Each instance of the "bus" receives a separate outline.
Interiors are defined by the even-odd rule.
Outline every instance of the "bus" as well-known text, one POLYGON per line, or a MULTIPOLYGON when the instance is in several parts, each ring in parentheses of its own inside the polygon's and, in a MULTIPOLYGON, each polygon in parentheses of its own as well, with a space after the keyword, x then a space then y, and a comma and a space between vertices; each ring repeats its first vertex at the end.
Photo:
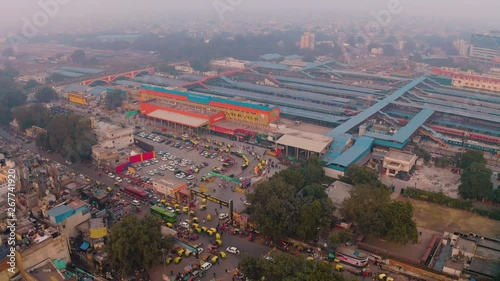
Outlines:
POLYGON ((173 223, 174 223, 177 221, 177 217, 174 213, 170 212, 163 208, 158 206, 151 206, 150 209, 152 215, 161 219, 166 222, 173 223))
POLYGON ((369 257, 368 253, 361 251, 361 250, 349 247, 342 247, 338 248, 335 254, 335 258, 339 259, 340 261, 353 266, 360 267, 364 267, 368 264, 369 258, 369 257))
POLYGON ((136 199, 144 202, 148 200, 149 198, 147 194, 144 190, 131 186, 127 186, 123 191, 125 193, 136 199))

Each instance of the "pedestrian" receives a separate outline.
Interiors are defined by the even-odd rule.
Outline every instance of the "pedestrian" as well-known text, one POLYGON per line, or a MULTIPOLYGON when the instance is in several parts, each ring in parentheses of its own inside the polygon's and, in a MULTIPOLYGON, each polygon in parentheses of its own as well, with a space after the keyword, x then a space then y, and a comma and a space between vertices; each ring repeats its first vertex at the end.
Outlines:
POLYGON ((214 271, 213 275, 215 279, 216 276, 216 273, 214 271))
POLYGON ((228 269, 225 269, 226 274, 228 274, 228 269))

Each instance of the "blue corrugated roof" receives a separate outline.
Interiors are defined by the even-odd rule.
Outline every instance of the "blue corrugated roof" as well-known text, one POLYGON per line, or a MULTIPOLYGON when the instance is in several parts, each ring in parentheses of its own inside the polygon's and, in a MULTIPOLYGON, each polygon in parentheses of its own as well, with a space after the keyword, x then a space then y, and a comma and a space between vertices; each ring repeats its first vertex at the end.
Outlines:
POLYGON ((302 56, 295 54, 291 55, 290 55, 283 57, 287 60, 301 59, 302 57, 302 56))
POLYGON ((100 95, 109 90, 108 89, 107 87, 98 86, 96 87, 95 87, 87 91, 87 93, 91 94, 92 95, 96 95, 94 96, 100 95))
POLYGON ((307 85, 315 87, 321 87, 331 89, 343 90, 348 91, 367 94, 375 94, 380 91, 372 89, 346 85, 335 83, 331 83, 305 79, 298 78, 294 78, 279 76, 273 77, 279 81, 281 81, 307 85))
POLYGON ((83 85, 77 84, 71 84, 61 90, 64 92, 78 92, 80 93, 85 92, 90 88, 88 87, 83 85))
POLYGON ((258 61, 256 62, 249 62, 248 65, 251 66, 257 66, 263 68, 273 69, 282 70, 288 70, 289 68, 289 66, 280 64, 266 62, 258 61))
POLYGON ((57 217, 68 212, 70 212, 74 210, 70 207, 66 205, 61 205, 56 207, 55 207, 47 211, 47 215, 51 217, 57 217))
POLYGON ((143 84, 142 83, 132 82, 134 81, 122 80, 116 80, 112 83, 114 84, 128 86, 132 86, 139 87, 143 84))
POLYGON ((105 71, 101 69, 88 68, 74 67, 63 67, 60 69, 72 72, 74 72, 86 74, 95 74, 100 73, 105 71))
POLYGON ((54 71, 50 71, 50 73, 59 74, 60 74, 64 76, 73 78, 83 76, 83 74, 79 73, 73 72, 62 70, 52 70, 54 71))
POLYGON ((397 142, 402 143, 404 142, 428 120, 434 113, 434 111, 429 109, 423 109, 403 127, 398 130, 392 137, 391 139, 397 142))
POLYGON ((423 76, 414 80, 401 88, 397 90, 392 94, 386 97, 381 101, 366 109, 357 115, 353 117, 346 122, 332 130, 337 133, 346 133, 373 115, 387 106, 391 102, 393 102, 400 97, 405 93, 426 79, 427 77, 423 76))
POLYGON ((324 113, 318 112, 309 111, 300 109, 287 107, 285 106, 281 106, 279 111, 283 114, 294 116, 298 117, 307 118, 314 120, 332 123, 338 123, 346 119, 346 117, 341 117, 324 113))
POLYGON ((333 160, 341 155, 348 141, 352 140, 352 135, 346 134, 333 134, 335 133, 330 134, 330 132, 326 134, 326 135, 333 138, 334 140, 329 149, 327 153, 324 155, 323 160, 327 162, 328 163, 333 161, 333 160))
POLYGON ((147 84, 159 85, 164 86, 177 86, 188 83, 187 81, 180 80, 163 77, 157 76, 148 75, 144 75, 142 76, 133 78, 134 81, 138 81, 147 84))
POLYGON ((275 53, 271 54, 266 54, 259 56, 261 58, 265 60, 274 60, 282 58, 283 56, 279 54, 275 53))
POLYGON ((369 152, 373 143, 375 139, 368 137, 361 137, 357 139, 353 146, 348 149, 333 161, 330 164, 346 167, 360 159, 369 152))

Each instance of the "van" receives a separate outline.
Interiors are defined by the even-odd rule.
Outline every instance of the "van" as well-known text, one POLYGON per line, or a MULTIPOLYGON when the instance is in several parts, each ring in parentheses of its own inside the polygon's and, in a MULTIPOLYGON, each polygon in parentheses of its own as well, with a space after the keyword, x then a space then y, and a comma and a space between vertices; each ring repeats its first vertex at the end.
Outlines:
POLYGON ((201 267, 201 270, 205 271, 209 270, 212 266, 212 264, 208 262, 204 263, 201 267))

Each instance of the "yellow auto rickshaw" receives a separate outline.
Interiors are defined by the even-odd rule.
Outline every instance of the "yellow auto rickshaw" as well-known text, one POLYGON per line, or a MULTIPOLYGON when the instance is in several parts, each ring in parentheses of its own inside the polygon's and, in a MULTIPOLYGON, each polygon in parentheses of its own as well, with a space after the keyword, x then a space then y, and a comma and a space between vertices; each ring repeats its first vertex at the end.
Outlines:
POLYGON ((307 257, 307 261, 314 261, 314 258, 312 256, 308 256, 310 257, 307 257))
POLYGON ((219 233, 218 234, 217 232, 215 236, 217 240, 221 240, 221 237, 219 233))
POLYGON ((201 202, 203 203, 201 204, 206 204, 207 201, 204 197, 201 202))
POLYGON ((212 227, 212 228, 209 229, 215 234, 216 232, 217 234, 217 229, 212 227))
POLYGON ((201 233, 202 231, 202 229, 200 228, 195 228, 195 230, 197 233, 201 233))
POLYGON ((189 211, 189 216, 194 217, 195 217, 195 212, 193 211, 189 211))
POLYGON ((335 267, 335 271, 339 272, 343 271, 343 265, 339 264, 338 263, 335 267))
POLYGON ((169 257, 165 259, 165 265, 169 265, 173 262, 173 258, 169 257))
POLYGON ((174 208, 177 209, 181 206, 180 205, 176 203, 175 205, 174 203, 174 208))
POLYGON ((187 213, 186 214, 189 212, 189 208, 186 206, 185 205, 182 209, 183 213, 187 213))
POLYGON ((211 218, 211 214, 207 214, 207 219, 206 217, 207 221, 211 221, 212 217, 211 218))
POLYGON ((334 261, 336 263, 340 263, 340 260, 337 258, 335 258, 334 261))
POLYGON ((218 256, 215 256, 211 258, 211 262, 212 264, 216 264, 218 261, 218 256))
POLYGON ((226 253, 221 251, 219 254, 222 259, 226 259, 227 257, 226 253))
POLYGON ((181 214, 181 210, 177 208, 176 208, 174 212, 177 214, 181 214))
POLYGON ((192 227, 195 228, 199 228, 199 224, 197 223, 192 223, 192 227))
POLYGON ((169 222, 167 222, 166 225, 167 227, 172 228, 173 226, 173 224, 169 222))
POLYGON ((210 236, 212 236, 214 234, 211 230, 207 230, 206 233, 210 236))
POLYGON ((108 192, 111 192, 112 190, 112 188, 108 186, 107 189, 108 192))
POLYGON ((200 210, 205 210, 206 209, 206 205, 201 205, 199 206, 200 210))
POLYGON ((177 251, 178 255, 178 256, 182 256, 184 254, 185 250, 184 248, 181 248, 177 251))
POLYGON ((185 257, 190 257, 192 253, 191 251, 187 250, 185 252, 185 257))
POLYGON ((201 227, 201 228, 203 232, 207 232, 208 228, 205 226, 201 227))
POLYGON ((192 229, 190 229, 188 230, 189 234, 193 234, 194 232, 194 230, 192 229))
POLYGON ((216 241, 215 241, 217 246, 222 246, 222 240, 217 239, 216 241))
POLYGON ((174 263, 177 264, 178 264, 182 261, 182 257, 178 256, 180 257, 176 257, 174 260, 174 263))
POLYGON ((198 223, 199 221, 200 220, 196 217, 192 217, 194 218, 192 219, 194 223, 198 223))

